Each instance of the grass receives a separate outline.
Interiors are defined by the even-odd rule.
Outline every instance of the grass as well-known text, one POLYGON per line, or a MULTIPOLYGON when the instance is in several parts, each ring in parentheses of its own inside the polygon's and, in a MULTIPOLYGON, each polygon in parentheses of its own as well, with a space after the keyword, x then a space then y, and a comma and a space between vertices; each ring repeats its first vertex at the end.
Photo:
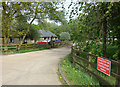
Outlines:
POLYGON ((19 50, 18 53, 22 53, 29 52, 42 50, 46 49, 50 49, 48 48, 37 48, 35 49, 31 49, 23 50, 19 50))
MULTIPOLYGON (((116 79, 114 77, 110 76, 107 75, 99 71, 95 68, 91 67, 90 71, 91 70, 92 71, 107 81, 112 85, 115 85, 116 83, 116 79)), ((101 85, 104 85, 104 83, 100 81, 101 85)))
POLYGON ((31 49, 33 48, 29 49, 16 51, 17 50, 10 50, 6 52, 2 52, 1 54, 7 54, 20 53, 24 53, 28 52, 37 51, 48 49, 50 49, 46 47, 42 47, 40 48, 31 49))
POLYGON ((69 55, 63 60, 62 61, 60 67, 61 65, 61 69, 64 75, 71 85, 85 85, 90 86, 88 85, 100 86, 99 83, 99 81, 94 77, 89 75, 84 69, 77 65, 73 65, 72 60, 73 62, 72 58, 71 54, 69 55))
POLYGON ((60 72, 57 72, 57 74, 61 83, 65 85, 67 85, 63 78, 64 77, 62 77, 60 72))
MULTIPOLYGON (((4 51, 4 50, 3 48, 3 52, 0 53, 1 54, 8 54, 21 53, 29 52, 33 51, 37 51, 51 48, 49 46, 49 44, 43 43, 38 43, 36 44, 22 44, 20 50, 18 51, 16 51, 16 48, 8 48, 8 51, 4 51)), ((17 45, 8 45, 8 47, 15 47, 19 45, 17 45)), ((4 47, 4 45, 1 46, 4 47)))

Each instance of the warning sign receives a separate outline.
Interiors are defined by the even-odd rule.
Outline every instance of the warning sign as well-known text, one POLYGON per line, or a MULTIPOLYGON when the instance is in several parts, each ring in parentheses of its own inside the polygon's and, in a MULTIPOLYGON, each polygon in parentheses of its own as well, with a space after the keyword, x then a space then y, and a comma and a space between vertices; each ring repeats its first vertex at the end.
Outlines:
POLYGON ((110 76, 111 66, 111 61, 98 57, 97 60, 97 69, 102 72, 110 76))

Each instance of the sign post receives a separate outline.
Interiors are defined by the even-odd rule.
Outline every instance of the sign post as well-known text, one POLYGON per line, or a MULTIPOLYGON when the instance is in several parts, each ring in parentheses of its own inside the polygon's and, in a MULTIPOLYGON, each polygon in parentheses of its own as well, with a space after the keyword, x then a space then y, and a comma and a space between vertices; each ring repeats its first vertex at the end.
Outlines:
POLYGON ((111 61, 110 61, 106 59, 104 59, 100 57, 98 57, 97 60, 97 70, 98 70, 109 76, 110 76, 111 66, 111 61))

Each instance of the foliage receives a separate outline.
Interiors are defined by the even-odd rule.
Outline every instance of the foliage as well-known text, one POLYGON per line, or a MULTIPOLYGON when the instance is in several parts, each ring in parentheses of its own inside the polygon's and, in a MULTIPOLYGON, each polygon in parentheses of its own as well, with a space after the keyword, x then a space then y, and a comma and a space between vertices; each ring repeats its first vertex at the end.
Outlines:
POLYGON ((65 59, 61 61, 61 66, 60 64, 61 68, 61 69, 64 75, 71 85, 86 85, 84 86, 92 85, 90 86, 95 85, 99 86, 99 81, 94 78, 94 77, 89 75, 84 69, 79 66, 76 65, 75 67, 72 62, 73 60, 72 59, 72 55, 70 54, 66 57, 65 58, 65 59))
POLYGON ((40 37, 41 33, 39 33, 37 28, 33 25, 31 25, 29 35, 28 35, 30 39, 31 39, 36 41, 40 39, 40 37))
MULTIPOLYGON (((63 21, 62 21, 61 25, 57 25, 54 21, 52 22, 51 23, 46 21, 47 20, 39 21, 38 25, 35 26, 40 28, 39 29, 49 30, 50 31, 59 37, 60 33, 63 32, 70 32, 70 28, 68 24, 67 25, 67 21, 63 18, 65 17, 61 18, 65 20, 63 21)), ((58 22, 59 24, 61 23, 59 22, 58 22)))
MULTIPOLYGON (((116 45, 115 41, 116 43, 117 41, 118 50, 116 54, 116 55, 113 56, 120 60, 120 31, 119 26, 120 26, 118 22, 120 17, 120 2, 93 2, 95 3, 89 2, 91 3, 85 2, 74 2, 76 3, 71 2, 71 5, 70 3, 69 8, 71 7, 72 9, 70 13, 70 18, 75 15, 77 14, 78 16, 77 18, 73 20, 71 19, 69 23, 69 26, 71 26, 71 30, 70 34, 72 38, 71 39, 78 42, 86 43, 86 41, 90 41, 94 43, 92 45, 93 49, 91 49, 92 52, 96 51, 101 52, 101 56, 107 57, 106 48, 107 50, 107 45, 113 44, 111 45, 116 45), (75 11, 77 10, 78 12, 75 11), (116 38, 116 42, 115 40, 116 38)), ((85 48, 84 46, 83 48, 85 48)))
MULTIPOLYGON (((116 78, 112 76, 108 76, 105 74, 98 71, 96 67, 93 67, 91 66, 90 70, 103 78, 113 85, 117 84, 116 83, 116 78)), ((106 54, 110 55, 106 58, 111 58, 111 56, 113 56, 114 53, 112 53, 111 48, 114 48, 115 52, 117 50, 115 46, 108 46, 107 51, 108 53, 106 54), (111 52, 111 53, 110 54, 110 52, 111 52), (111 55, 111 54, 112 54, 113 55, 111 55)), ((85 59, 86 60, 88 60, 88 55, 78 52, 76 52, 77 56, 78 56, 85 59)), ((80 58, 76 58, 76 61, 86 67, 88 67, 88 63, 79 59, 80 58)), ((116 72, 116 64, 111 64, 111 72, 117 73, 116 72)), ((91 62, 97 65, 97 58, 93 57, 91 57, 91 62)), ((84 51, 86 52, 90 52, 91 49, 94 49, 92 47, 90 48, 85 48, 84 51)), ((97 50, 95 51, 94 52, 95 56, 97 54, 100 54, 102 52, 98 52, 97 50)), ((99 56, 101 55, 97 55, 99 56)), ((102 82, 102 84, 103 84, 103 83, 102 82)))
POLYGON ((13 32, 14 30, 14 33, 18 33, 18 37, 19 35, 23 35, 23 37, 21 43, 19 47, 20 47, 26 37, 30 31, 31 24, 32 24, 35 19, 44 20, 46 18, 50 18, 48 19, 53 20, 57 22, 59 21, 61 22, 65 21, 61 18, 58 17, 61 17, 62 13, 62 11, 58 11, 57 9, 58 9, 56 5, 58 4, 55 2, 2 2, 2 6, 3 8, 2 13, 4 16, 2 17, 4 21, 3 22, 2 24, 3 28, 3 32, 5 39, 4 37, 6 46, 7 44, 7 43, 11 34, 10 35, 10 31, 13 32), (14 24, 18 25, 17 27, 18 29, 17 30, 10 28, 15 25, 14 24), (14 18, 18 18, 16 19, 19 20, 17 24, 15 19, 14 21, 14 18))
POLYGON ((70 34, 67 32, 62 32, 60 35, 60 40, 70 40, 70 34))

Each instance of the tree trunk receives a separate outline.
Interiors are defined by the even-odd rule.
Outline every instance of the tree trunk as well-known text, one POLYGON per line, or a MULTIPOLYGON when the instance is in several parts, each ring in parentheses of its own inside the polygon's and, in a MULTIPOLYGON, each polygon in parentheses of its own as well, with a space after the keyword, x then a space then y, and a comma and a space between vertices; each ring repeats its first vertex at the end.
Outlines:
POLYGON ((9 16, 6 12, 7 8, 6 10, 6 6, 5 2, 2 2, 2 8, 3 6, 2 15, 2 33, 4 37, 4 43, 5 49, 3 50, 7 51, 8 50, 7 43, 8 45, 9 36, 10 24, 10 20, 9 16))
POLYGON ((115 42, 115 38, 113 34, 113 44, 112 42, 113 46, 115 42))
POLYGON ((117 39, 118 51, 118 60, 120 60, 120 27, 117 32, 117 39))
POLYGON ((107 32, 107 22, 105 12, 106 14, 106 4, 103 4, 103 12, 104 16, 103 21, 103 57, 106 57, 106 44, 107 32))
POLYGON ((36 40, 33 42, 36 43, 38 41, 36 40))
POLYGON ((8 42, 6 37, 4 37, 4 46, 5 46, 4 50, 7 51, 8 50, 7 46, 8 42))
POLYGON ((35 11, 35 15, 33 19, 31 21, 28 27, 27 31, 23 37, 22 41, 21 41, 19 46, 18 49, 19 50, 22 44, 25 39, 25 38, 29 32, 30 31, 30 27, 32 23, 35 19, 37 15, 38 10, 37 12, 38 9, 38 6, 37 4, 35 11))
POLYGON ((25 39, 30 30, 30 27, 32 23, 35 19, 37 14, 36 13, 33 19, 32 19, 28 27, 27 31, 23 37, 22 41, 21 41, 19 46, 18 49, 18 51, 21 47, 21 46, 25 39))

